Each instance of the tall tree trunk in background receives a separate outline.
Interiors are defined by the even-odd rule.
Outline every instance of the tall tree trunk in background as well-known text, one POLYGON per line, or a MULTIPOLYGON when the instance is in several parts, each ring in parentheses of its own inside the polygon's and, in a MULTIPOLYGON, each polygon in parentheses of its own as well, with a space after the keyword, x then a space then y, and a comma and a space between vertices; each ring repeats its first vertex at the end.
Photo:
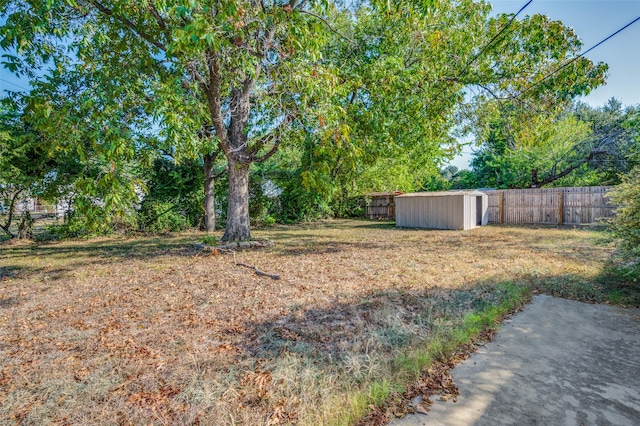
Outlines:
POLYGON ((215 195, 214 193, 215 187, 214 165, 216 154, 208 154, 204 156, 204 162, 203 171, 205 176, 204 193, 204 201, 203 205, 204 209, 204 231, 209 232, 214 232, 215 230, 216 215, 215 208, 215 195))
POLYGON ((249 217, 249 164, 236 161, 233 157, 228 158, 228 178, 229 182, 228 199, 227 220, 225 232, 221 241, 241 241, 251 239, 249 217))

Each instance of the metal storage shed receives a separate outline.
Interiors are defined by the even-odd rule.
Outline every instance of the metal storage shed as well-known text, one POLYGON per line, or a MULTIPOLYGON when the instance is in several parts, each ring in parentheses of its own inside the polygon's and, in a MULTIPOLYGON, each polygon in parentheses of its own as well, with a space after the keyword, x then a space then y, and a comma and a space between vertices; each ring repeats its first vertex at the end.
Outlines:
POLYGON ((395 196, 396 208, 396 227, 436 229, 465 230, 486 225, 488 221, 488 195, 478 191, 449 191, 445 192, 421 192, 395 196))

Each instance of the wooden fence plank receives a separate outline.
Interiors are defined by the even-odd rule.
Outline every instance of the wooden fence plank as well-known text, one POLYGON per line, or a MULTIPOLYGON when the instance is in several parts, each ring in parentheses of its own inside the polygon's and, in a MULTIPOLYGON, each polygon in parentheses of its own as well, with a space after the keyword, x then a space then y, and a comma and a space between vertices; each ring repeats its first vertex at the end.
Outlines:
POLYGON ((612 217, 615 206, 610 204, 606 194, 612 187, 608 186, 601 186, 597 187, 543 188, 528 189, 483 191, 488 195, 489 223, 534 224, 565 224, 574 225, 590 223, 594 223, 605 218, 612 217))

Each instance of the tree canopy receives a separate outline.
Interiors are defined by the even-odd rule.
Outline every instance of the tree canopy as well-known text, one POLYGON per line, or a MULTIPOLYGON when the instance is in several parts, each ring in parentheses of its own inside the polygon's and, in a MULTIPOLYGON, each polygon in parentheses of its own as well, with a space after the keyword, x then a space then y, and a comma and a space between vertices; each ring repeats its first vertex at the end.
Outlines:
POLYGON ((531 126, 531 132, 516 139, 507 133, 503 120, 496 120, 493 124, 487 138, 475 154, 471 164, 476 179, 475 184, 480 187, 514 188, 540 187, 545 185, 564 186, 612 185, 620 183, 620 176, 630 171, 638 162, 638 130, 636 125, 638 110, 634 107, 623 108, 618 101, 612 99, 602 107, 595 108, 583 103, 572 105, 550 122, 546 120, 531 126))
POLYGON ((583 95, 604 81, 606 66, 577 56, 581 45, 575 33, 561 23, 536 14, 519 20, 512 15, 489 16, 490 7, 485 2, 429 0, 373 1, 342 7, 340 2, 324 0, 257 1, 119 0, 6 0, 0 7, 5 23, 0 28, 0 45, 16 53, 5 56, 5 66, 32 79, 34 90, 26 96, 38 130, 81 161, 95 160, 101 169, 96 178, 78 181, 76 187, 88 195, 84 207, 96 207, 95 198, 108 197, 108 207, 130 209, 146 182, 127 173, 138 159, 145 165, 154 157, 199 161, 202 168, 204 228, 212 231, 215 226, 214 181, 221 172, 227 173, 225 241, 251 238, 249 223, 250 173, 257 163, 270 162, 259 170, 274 170, 321 198, 344 199, 370 190, 421 189, 460 148, 454 131, 473 131, 480 136, 490 135, 498 122, 508 141, 543 128, 524 125, 548 120, 578 95, 583 95))

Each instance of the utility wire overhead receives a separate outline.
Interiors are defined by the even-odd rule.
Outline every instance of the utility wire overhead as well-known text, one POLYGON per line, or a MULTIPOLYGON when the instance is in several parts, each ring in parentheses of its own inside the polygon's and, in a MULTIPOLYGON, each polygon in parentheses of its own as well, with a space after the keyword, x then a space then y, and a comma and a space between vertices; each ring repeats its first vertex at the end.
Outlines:
POLYGON ((518 15, 531 4, 534 0, 530 0, 520 8, 518 12, 514 14, 505 26, 497 33, 492 38, 479 52, 466 63, 462 71, 459 76, 465 75, 467 71, 469 66, 489 48, 507 28, 509 28, 518 15))
MULTIPOLYGON (((450 80, 458 80, 466 74, 471 64, 477 60, 499 37, 502 33, 508 29, 519 14, 531 4, 534 0, 529 0, 519 9, 517 13, 514 14, 504 27, 503 27, 492 37, 490 41, 481 48, 479 52, 472 57, 464 66, 457 76, 450 80)), ((434 98, 435 100, 439 99, 442 94, 446 91, 446 85, 434 98)))
POLYGON ((640 20, 640 16, 639 16, 613 33, 596 44, 584 52, 573 58, 566 63, 550 73, 545 76, 540 80, 527 88, 512 98, 517 98, 521 96, 540 84, 552 76, 568 66, 582 57, 599 46, 629 27, 636 22, 640 20))
POLYGON ((0 78, 0 81, 2 81, 6 83, 10 84, 23 90, 27 90, 28 91, 29 89, 25 87, 10 81, 3 78, 0 78))

